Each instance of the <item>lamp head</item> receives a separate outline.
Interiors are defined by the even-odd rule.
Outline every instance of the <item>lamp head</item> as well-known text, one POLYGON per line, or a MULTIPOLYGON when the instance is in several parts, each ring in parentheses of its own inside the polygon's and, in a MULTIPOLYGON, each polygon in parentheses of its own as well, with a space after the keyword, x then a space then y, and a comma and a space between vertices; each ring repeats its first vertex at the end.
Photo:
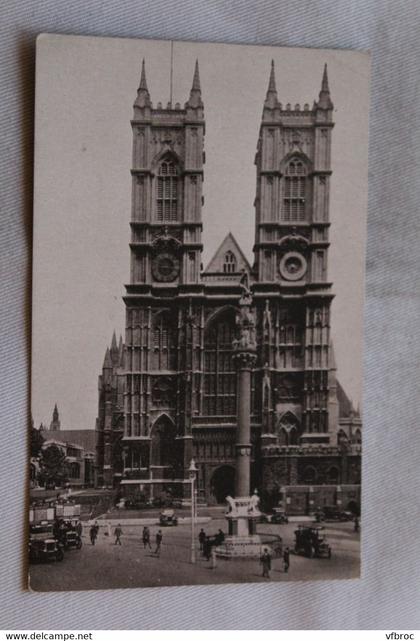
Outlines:
POLYGON ((198 469, 196 466, 194 459, 191 459, 190 465, 188 470, 190 477, 190 478, 194 477, 198 470, 198 469))

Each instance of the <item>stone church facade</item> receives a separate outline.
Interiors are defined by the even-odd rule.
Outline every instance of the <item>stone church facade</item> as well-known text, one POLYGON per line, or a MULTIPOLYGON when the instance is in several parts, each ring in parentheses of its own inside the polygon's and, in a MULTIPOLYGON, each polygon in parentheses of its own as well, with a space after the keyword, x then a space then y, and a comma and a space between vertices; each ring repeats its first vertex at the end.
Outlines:
POLYGON ((234 488, 237 403, 237 372, 233 356, 239 302, 245 291, 252 297, 252 311, 256 320, 257 360, 253 366, 249 391, 252 435, 251 484, 268 499, 294 513, 305 513, 319 504, 358 505, 360 497, 361 420, 337 380, 330 326, 332 284, 328 279, 330 159, 333 110, 325 67, 319 98, 312 107, 283 105, 278 100, 273 63, 257 142, 254 261, 251 266, 233 236, 229 233, 204 271, 201 264, 203 217, 203 197, 205 117, 197 62, 189 98, 185 105, 152 106, 143 65, 131 123, 133 132, 131 240, 131 272, 124 299, 126 310, 126 339, 108 349, 99 383, 99 409, 97 425, 98 484, 119 486, 124 493, 155 496, 163 490, 186 497, 188 468, 193 457, 198 467, 199 499, 210 504, 222 501, 234 488))

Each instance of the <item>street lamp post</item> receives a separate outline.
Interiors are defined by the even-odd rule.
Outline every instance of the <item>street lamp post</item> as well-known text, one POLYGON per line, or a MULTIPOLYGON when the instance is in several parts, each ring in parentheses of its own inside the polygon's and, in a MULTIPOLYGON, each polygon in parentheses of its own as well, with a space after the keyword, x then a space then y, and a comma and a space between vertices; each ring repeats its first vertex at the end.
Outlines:
POLYGON ((195 488, 196 474, 198 470, 195 463, 194 459, 192 459, 189 468, 189 475, 191 483, 191 564, 196 564, 195 534, 196 507, 196 492, 195 488))

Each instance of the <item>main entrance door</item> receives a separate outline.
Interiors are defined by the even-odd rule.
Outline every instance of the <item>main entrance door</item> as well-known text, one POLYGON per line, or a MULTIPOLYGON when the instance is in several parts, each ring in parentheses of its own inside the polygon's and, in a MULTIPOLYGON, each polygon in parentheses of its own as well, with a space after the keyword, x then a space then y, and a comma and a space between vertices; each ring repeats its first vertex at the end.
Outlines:
POLYGON ((234 496, 235 478, 235 469, 231 466, 225 465, 216 469, 211 478, 210 488, 213 499, 216 503, 224 503, 227 495, 234 496))

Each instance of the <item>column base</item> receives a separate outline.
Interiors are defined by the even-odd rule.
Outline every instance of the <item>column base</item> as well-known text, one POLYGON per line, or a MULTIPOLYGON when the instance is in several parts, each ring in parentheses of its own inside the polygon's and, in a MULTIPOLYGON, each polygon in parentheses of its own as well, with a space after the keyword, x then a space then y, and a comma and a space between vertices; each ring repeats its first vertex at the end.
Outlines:
POLYGON ((227 536, 222 545, 218 546, 215 551, 217 557, 227 559, 261 558, 260 557, 263 551, 264 546, 259 535, 246 535, 242 536, 227 536))

